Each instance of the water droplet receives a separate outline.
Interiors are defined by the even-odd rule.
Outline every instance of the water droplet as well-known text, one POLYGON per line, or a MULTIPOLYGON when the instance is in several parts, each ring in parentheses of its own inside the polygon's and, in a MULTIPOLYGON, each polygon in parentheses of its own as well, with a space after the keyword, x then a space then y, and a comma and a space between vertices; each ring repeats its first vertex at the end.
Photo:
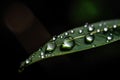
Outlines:
POLYGON ((66 37, 68 34, 68 32, 65 32, 66 37))
POLYGON ((89 26, 88 29, 89 33, 90 32, 94 31, 95 28, 91 26, 89 26))
POLYGON ((87 22, 84 26, 85 28, 88 27, 88 23, 87 22))
POLYGON ((55 41, 56 39, 56 37, 53 37, 52 40, 55 41))
POLYGON ((44 54, 44 52, 42 50, 40 54, 41 54, 42 57, 44 54))
POLYGON ((100 32, 100 29, 97 29, 97 32, 100 32))
POLYGON ((113 28, 116 29, 117 27, 117 25, 113 25, 113 28))
POLYGON ((68 36, 70 37, 66 37, 63 42, 63 43, 60 48, 60 49, 64 51, 69 50, 71 50, 74 46, 75 44, 72 37, 68 36))
POLYGON ((94 40, 94 35, 88 35, 86 36, 85 37, 85 43, 89 44, 93 42, 94 40))
POLYGON ((53 51, 53 49, 54 51, 56 46, 55 42, 49 42, 46 47, 46 53, 49 53, 53 51))
POLYGON ((30 62, 30 60, 28 59, 24 62, 27 64, 31 63, 30 62))
POLYGON ((100 22, 99 26, 101 27, 102 25, 100 22))
POLYGON ((63 36, 60 36, 60 38, 63 38, 63 36))
POLYGON ((44 56, 41 56, 41 58, 44 58, 44 56))
POLYGON ((61 36, 58 35, 57 37, 59 38, 61 36))
POLYGON ((109 31, 108 30, 108 28, 106 27, 102 30, 105 32, 109 31))
POLYGON ((92 47, 95 47, 97 45, 92 45, 92 47))
POLYGON ((107 42, 111 41, 113 38, 113 37, 114 36, 110 35, 108 36, 107 37, 107 42))
POLYGON ((83 32, 80 28, 79 33, 81 34, 83 32))
POLYGON ((74 31, 72 30, 69 32, 74 33, 74 31))
POLYGON ((106 25, 105 21, 103 24, 104 25, 106 25))

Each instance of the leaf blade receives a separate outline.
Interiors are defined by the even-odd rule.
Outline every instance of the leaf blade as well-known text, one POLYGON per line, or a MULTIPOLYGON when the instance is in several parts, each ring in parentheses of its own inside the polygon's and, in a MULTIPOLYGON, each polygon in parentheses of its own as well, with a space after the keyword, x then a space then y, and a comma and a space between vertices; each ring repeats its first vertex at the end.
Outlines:
POLYGON ((57 36, 57 38, 54 37, 43 46, 37 51, 32 54, 29 58, 22 62, 20 67, 22 68, 27 66, 44 59, 57 56, 64 55, 76 52, 85 50, 98 47, 101 46, 114 42, 118 40, 120 40, 120 20, 111 20, 107 21, 104 21, 95 23, 88 25, 86 25, 69 30, 68 31, 61 34, 57 36), (64 48, 67 50, 62 50, 61 47, 64 49, 64 48))

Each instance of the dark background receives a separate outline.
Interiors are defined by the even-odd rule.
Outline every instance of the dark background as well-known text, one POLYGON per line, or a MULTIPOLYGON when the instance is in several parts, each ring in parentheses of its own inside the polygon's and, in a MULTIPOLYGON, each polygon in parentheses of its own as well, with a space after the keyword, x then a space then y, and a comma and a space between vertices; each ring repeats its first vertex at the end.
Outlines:
MULTIPOLYGON (((44 78, 42 79, 51 78, 55 78, 56 76, 56 79, 61 78, 67 77, 68 78, 83 78, 87 79, 94 78, 99 79, 97 78, 102 78, 106 79, 115 78, 119 75, 119 68, 120 54, 119 47, 120 41, 117 41, 117 42, 104 46, 97 48, 84 51, 68 55, 58 57, 45 60, 38 63, 36 63, 29 67, 22 73, 17 75, 21 80, 24 79, 39 79, 44 78)), ((27 1, 23 0, 18 0, 21 2, 25 4, 32 10, 34 14, 45 26, 51 35, 57 35, 63 32, 76 27, 83 25, 87 22, 90 23, 97 22, 103 20, 119 19, 120 18, 119 1, 113 0, 115 1, 107 0, 31 0, 27 1)), ((11 1, 5 0, 1 5, 3 11, 5 6, 6 7, 11 1)), ((11 52, 20 53, 20 51, 14 51, 10 50, 11 52)), ((10 66, 8 65, 6 66, 7 70, 9 70, 10 66)), ((11 42, 15 41, 14 42, 16 46, 15 40, 11 40, 11 42)), ((11 59, 14 56, 10 55, 12 57, 7 59, 11 59)), ((9 72, 5 72, 10 74, 13 72, 9 72)), ((8 49, 11 47, 9 44, 8 49)), ((20 46, 16 49, 19 50, 20 46)), ((15 65, 11 68, 14 69, 15 65)), ((24 49, 22 53, 25 53, 24 49)))

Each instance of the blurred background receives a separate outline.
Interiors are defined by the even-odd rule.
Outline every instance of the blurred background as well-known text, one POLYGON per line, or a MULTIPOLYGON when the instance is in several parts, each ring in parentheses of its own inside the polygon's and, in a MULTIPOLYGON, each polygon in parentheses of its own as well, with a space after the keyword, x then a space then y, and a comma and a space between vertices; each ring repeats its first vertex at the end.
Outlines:
MULTIPOLYGON (((97 79, 100 78, 106 77, 107 79, 111 77, 117 77, 119 74, 119 66, 120 54, 119 47, 120 41, 101 47, 76 53, 68 55, 62 56, 44 60, 34 64, 29 67, 21 74, 20 75, 25 78, 28 79, 32 78, 36 79, 47 78, 56 78, 54 77, 63 78, 65 77, 70 78, 82 78, 89 79, 90 77, 95 78, 97 77, 97 79)), ((40 20, 47 29, 48 31, 52 36, 57 35, 66 31, 85 24, 86 23, 92 23, 105 20, 118 19, 120 18, 119 1, 115 0, 114 1, 108 0, 28 0, 19 0, 23 3, 29 7, 37 18, 40 20)), ((4 4, 7 4, 5 1, 4 4)), ((10 2, 12 1, 7 1, 10 2)))

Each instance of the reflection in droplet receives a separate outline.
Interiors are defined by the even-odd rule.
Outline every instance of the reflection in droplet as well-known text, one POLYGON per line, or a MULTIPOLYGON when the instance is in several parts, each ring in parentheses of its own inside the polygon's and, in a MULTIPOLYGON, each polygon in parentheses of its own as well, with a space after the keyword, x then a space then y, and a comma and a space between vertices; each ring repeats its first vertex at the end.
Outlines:
POLYGON ((86 35, 85 38, 85 43, 89 44, 93 42, 94 40, 94 35, 86 35))
POLYGON ((51 42, 47 43, 47 45, 45 51, 47 53, 49 53, 53 51, 53 49, 54 51, 56 46, 55 42, 51 42))
POLYGON ((69 50, 71 50, 74 46, 75 44, 72 37, 68 36, 70 37, 66 37, 63 42, 63 43, 60 48, 60 49, 64 51, 69 50))

